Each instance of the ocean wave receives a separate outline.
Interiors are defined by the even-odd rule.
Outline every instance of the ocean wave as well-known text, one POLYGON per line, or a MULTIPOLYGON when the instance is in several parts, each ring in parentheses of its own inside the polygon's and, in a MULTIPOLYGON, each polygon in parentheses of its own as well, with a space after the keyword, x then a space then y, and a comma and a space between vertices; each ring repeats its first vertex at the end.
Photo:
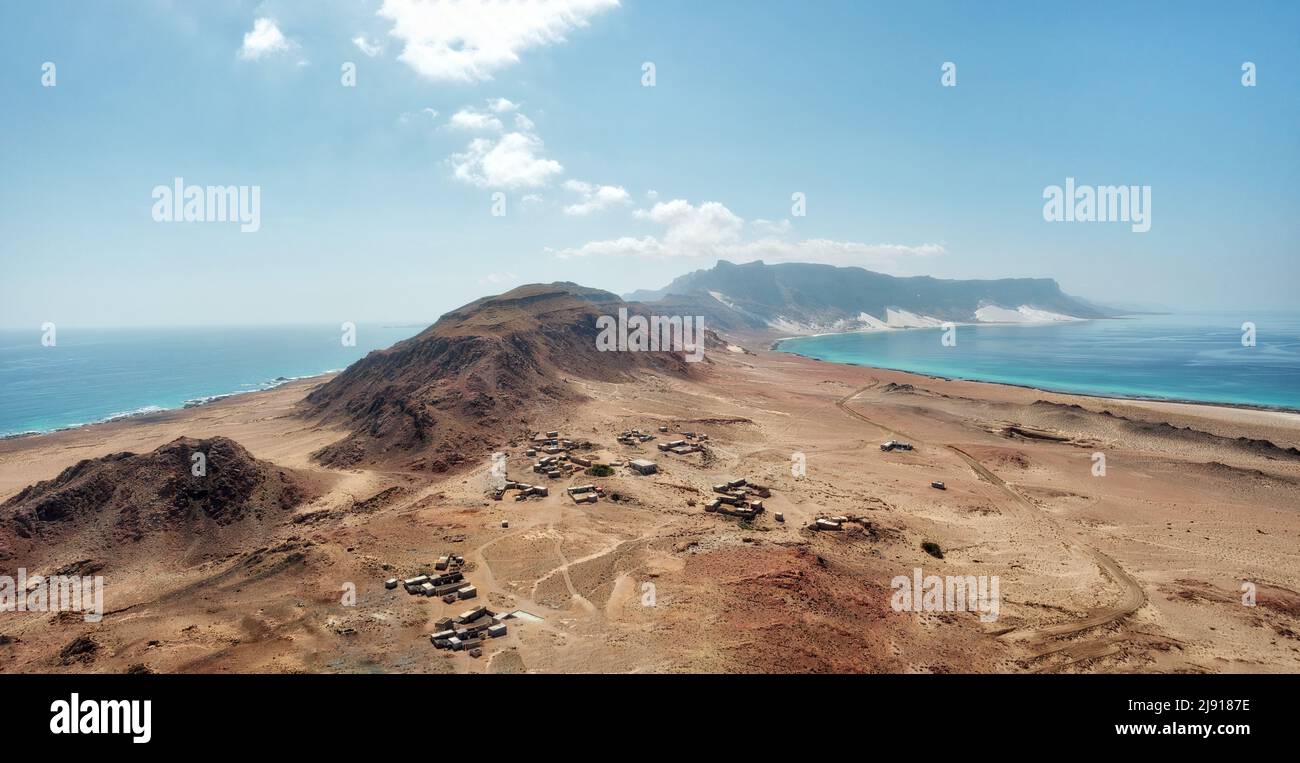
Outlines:
MULTIPOLYGON (((251 389, 243 389, 236 391, 203 396, 185 400, 182 408, 189 408, 196 407, 227 398, 250 393, 269 390, 297 381, 312 378, 322 374, 310 374, 291 377, 280 376, 268 381, 260 382, 255 385, 240 385, 244 386, 255 386, 251 389)), ((322 373, 332 373, 328 371, 322 373)))
POLYGON ((7 432, 0 434, 0 440, 54 433, 76 429, 86 426, 111 422, 167 411, 165 407, 154 405, 149 405, 126 411, 116 412, 90 421, 68 425, 43 429, 26 430, 7 432))
MULTIPOLYGON (((155 405, 147 405, 135 409, 111 414, 98 420, 93 423, 102 423, 165 411, 166 408, 155 405)), ((64 427, 68 429, 74 427, 64 427)))
POLYGON ((198 407, 231 397, 274 389, 293 382, 312 378, 327 373, 333 373, 337 371, 327 371, 320 374, 313 374, 294 376, 280 376, 270 380, 257 383, 255 388, 201 396, 184 400, 180 406, 162 406, 153 404, 126 411, 117 412, 88 421, 56 427, 0 433, 0 440, 44 434, 64 431, 174 410, 186 409, 198 407))

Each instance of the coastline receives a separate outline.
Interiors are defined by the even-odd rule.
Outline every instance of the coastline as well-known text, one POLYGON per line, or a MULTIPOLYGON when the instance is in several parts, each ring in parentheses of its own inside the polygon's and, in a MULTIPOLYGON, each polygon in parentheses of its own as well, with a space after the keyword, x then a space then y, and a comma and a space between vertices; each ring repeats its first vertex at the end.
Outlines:
POLYGON ((99 419, 67 425, 45 430, 33 430, 4 434, 0 434, 0 443, 8 441, 83 429, 89 427, 138 420, 152 421, 161 419, 167 414, 209 406, 220 401, 247 395, 275 390, 297 382, 326 377, 340 373, 343 369, 331 369, 319 374, 290 377, 278 377, 256 388, 200 396, 186 400, 179 406, 166 407, 150 404, 131 411, 115 413, 99 419))
POLYGON ((139 411, 112 415, 102 419, 66 426, 44 431, 33 431, 0 435, 0 445, 28 441, 39 438, 50 438, 67 433, 79 433, 101 427, 116 427, 157 423, 176 420, 193 411, 205 410, 260 394, 275 392, 298 386, 315 386, 338 374, 340 370, 331 370, 318 374, 277 380, 268 386, 229 393, 205 396, 191 400, 180 406, 168 408, 149 406, 139 411))
MULTIPOLYGON (((814 335, 792 335, 763 339, 769 351, 820 363, 828 363, 839 367, 867 369, 908 375, 918 379, 976 384, 996 388, 1026 390, 1044 394, 1070 396, 1092 400, 1175 410, 1179 407, 1188 406, 1201 410, 1244 411, 1282 417, 1300 424, 1300 408, 1152 396, 1091 393, 1001 381, 928 373, 909 369, 861 363, 847 363, 822 359, 783 349, 780 345, 789 340, 815 336, 919 330, 935 330, 932 326, 896 329, 869 329, 847 332, 830 332, 814 335)), ((260 388, 203 396, 188 400, 181 406, 166 408, 149 406, 139 411, 115 414, 105 418, 43 431, 31 431, 0 435, 0 445, 102 427, 113 427, 169 421, 189 411, 209 408, 221 403, 295 386, 318 384, 339 373, 343 369, 332 369, 319 374, 295 377, 279 377, 260 388)))
MULTIPOLYGON (((767 347, 770 351, 836 365, 888 371, 948 382, 963 382, 1025 389, 1047 394, 1066 395, 1101 400, 1110 400, 1119 403, 1136 403, 1182 405, 1287 415, 1300 421, 1300 407, 1278 406, 1158 396, 1107 394, 1052 388, 1001 380, 997 381, 963 376, 948 376, 903 368, 862 363, 851 363, 827 360, 788 350, 781 349, 780 345, 789 340, 824 336, 879 332, 884 330, 866 330, 849 332, 829 332, 824 334, 780 337, 770 341, 767 347)), ((928 330, 923 327, 914 330, 928 330)))
MULTIPOLYGON (((774 349, 779 343, 792 339, 809 338, 842 335, 888 333, 890 332, 936 330, 944 330, 944 325, 904 325, 898 326, 882 325, 843 331, 825 331, 806 334, 795 334, 780 337, 771 341, 768 349, 774 349)), ((953 326, 1000 327, 1013 327, 1034 328, 1067 324, 1075 324, 1103 320, 1126 320, 1127 316, 1097 318, 1076 318, 1072 317, 1068 320, 1046 321, 949 321, 953 326)))
MULTIPOLYGON (((779 349, 780 343, 798 336, 788 336, 766 340, 768 351, 810 362, 829 364, 838 368, 871 370, 901 375, 917 380, 926 380, 949 384, 974 384, 990 391, 1017 391, 1113 403, 1118 406, 1137 406, 1172 415, 1223 414, 1255 414, 1277 423, 1300 424, 1300 410, 1289 408, 1168 398, 1107 395, 1059 390, 1024 384, 939 375, 891 367, 829 361, 779 349)), ((284 394, 298 388, 303 396, 311 388, 338 374, 338 369, 319 374, 293 378, 262 388, 200 398, 183 406, 133 413, 42 432, 18 433, 0 436, 0 449, 15 446, 21 448, 34 443, 70 437, 75 438, 97 431, 112 433, 132 428, 146 428, 155 424, 180 422, 197 413, 239 404, 265 396, 284 394)))

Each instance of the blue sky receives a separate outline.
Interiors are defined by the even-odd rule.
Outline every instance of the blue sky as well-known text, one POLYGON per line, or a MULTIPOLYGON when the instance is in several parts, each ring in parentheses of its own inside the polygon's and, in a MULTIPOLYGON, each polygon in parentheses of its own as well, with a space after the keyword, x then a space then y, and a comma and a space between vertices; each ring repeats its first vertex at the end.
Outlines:
POLYGON ((940 277, 1054 277, 1071 293, 1102 301, 1216 309, 1292 309, 1300 273, 1300 7, 1293 3, 1101 3, 1064 11, 1027 3, 709 2, 566 0, 468 15, 469 3, 367 2, 154 2, 1 4, 0 103, 0 326, 300 323, 343 321, 427 322, 459 304, 527 282, 570 280, 619 292, 659 285, 719 258, 816 261, 940 277), (1068 177, 1082 184, 1152 186, 1151 231, 1134 234, 1128 224, 1044 222, 1042 191, 1068 177), (244 234, 235 223, 155 223, 151 190, 177 177, 194 184, 259 186, 261 228, 244 234), (957 86, 940 86, 941 65, 957 64, 957 86), (1245 61, 1256 65, 1257 86, 1241 86, 1245 61), (42 87, 43 63, 56 64, 56 86, 42 87), (345 62, 356 65, 356 87, 340 84, 345 62), (806 194, 806 216, 791 214, 795 192, 806 194), (642 86, 645 62, 655 64, 655 87, 642 86), (505 216, 491 214, 497 192, 505 194, 505 216))

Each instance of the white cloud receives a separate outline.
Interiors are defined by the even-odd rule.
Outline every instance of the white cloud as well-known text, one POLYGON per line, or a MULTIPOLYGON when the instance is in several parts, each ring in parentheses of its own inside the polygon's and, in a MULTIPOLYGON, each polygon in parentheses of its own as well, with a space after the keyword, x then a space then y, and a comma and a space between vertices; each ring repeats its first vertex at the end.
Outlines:
POLYGON ((544 145, 539 137, 532 133, 510 132, 497 139, 479 138, 472 141, 464 152, 451 157, 454 174, 458 179, 480 187, 509 189, 547 185, 553 178, 563 172, 563 166, 557 161, 543 157, 544 145))
POLYGON ((815 262, 838 265, 851 265, 888 270, 906 259, 946 254, 944 245, 927 243, 919 245, 878 244, 822 239, 789 240, 781 237, 792 229, 787 220, 777 223, 758 219, 748 224, 721 203, 709 201, 695 206, 684 199, 655 203, 651 209, 634 211, 634 218, 657 224, 663 229, 659 235, 629 236, 588 242, 578 247, 545 250, 560 258, 589 257, 630 257, 666 258, 675 257, 725 259, 742 262, 759 259, 769 262, 815 262), (746 236, 747 229, 759 233, 760 237, 746 236))
POLYGON ((680 198, 667 202, 656 203, 649 211, 639 210, 633 214, 639 219, 648 220, 665 226, 662 242, 666 251, 686 253, 705 248, 710 248, 728 244, 738 241, 745 222, 719 202, 704 202, 697 207, 680 198))
POLYGON ((565 188, 578 194, 582 197, 580 202, 564 207, 564 214, 576 216, 583 216, 601 211, 613 205, 630 203, 630 195, 622 186, 594 185, 580 180, 570 180, 563 184, 565 188))
MULTIPOLYGON (((522 114, 516 114, 515 129, 496 138, 483 137, 471 141, 464 152, 451 156, 450 161, 456 178, 480 187, 516 189, 544 186, 563 173, 563 167, 558 161, 544 157, 544 144, 535 131, 535 124, 522 114)), ((459 129, 481 131, 503 131, 505 127, 496 116, 467 107, 457 112, 450 120, 451 126, 459 129)), ((490 107, 501 106, 502 99, 488 102, 490 107)), ((507 110, 517 108, 511 102, 507 110)))
POLYGON ((788 219, 783 219, 779 221, 772 221, 760 218, 751 221, 754 228, 766 234, 780 236, 788 234, 792 229, 792 225, 788 219))
POLYGON ((587 26, 591 18, 618 5, 618 0, 549 0, 545 2, 472 2, 468 0, 385 0, 377 15, 394 23, 391 34, 405 44, 398 58, 420 75, 430 80, 470 82, 491 79, 493 72, 518 62, 525 50, 564 42, 566 34, 574 29, 587 26))
POLYGON ((533 131, 535 128, 535 124, 532 120, 522 113, 515 114, 515 125, 517 130, 524 131, 533 131))
POLYGON ((463 108, 452 115, 449 124, 454 129, 473 131, 500 131, 504 128, 502 122, 495 116, 468 108, 463 108))
POLYGON ((371 42, 364 36, 357 36, 352 41, 356 47, 367 56, 372 58, 381 54, 384 50, 383 45, 377 42, 371 42))
POLYGON ((494 112, 503 113, 516 110, 519 105, 505 98, 489 99, 489 106, 494 112))
POLYGON ((438 117, 439 112, 433 108, 427 107, 418 111, 408 112, 403 112, 398 119, 399 124, 405 125, 414 123, 421 120, 433 121, 438 117))
POLYGON ((275 21, 269 18, 263 17, 255 20, 252 30, 245 34, 243 38, 243 44, 238 54, 240 58, 247 60, 257 60, 269 55, 291 51, 297 48, 298 44, 284 35, 278 27, 275 21))

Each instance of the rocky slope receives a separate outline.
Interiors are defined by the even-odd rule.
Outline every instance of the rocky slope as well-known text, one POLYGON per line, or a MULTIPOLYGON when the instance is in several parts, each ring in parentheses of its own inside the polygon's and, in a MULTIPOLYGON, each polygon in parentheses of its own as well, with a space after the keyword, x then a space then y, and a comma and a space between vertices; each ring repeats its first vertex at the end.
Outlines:
POLYGON ((181 437, 146 454, 123 452, 78 462, 52 479, 28 486, 0 505, 0 556, 24 559, 37 548, 56 547, 66 539, 84 548, 101 550, 163 534, 175 534, 185 539, 214 541, 224 528, 245 523, 279 519, 294 506, 312 497, 313 489, 294 472, 255 458, 237 442, 221 436, 203 440, 181 437), (203 474, 195 475, 195 454, 202 454, 203 474))
POLYGON ((402 468, 439 472, 450 470, 521 434, 546 406, 561 406, 584 398, 570 378, 609 382, 629 381, 645 370, 684 375, 696 373, 680 352, 602 352, 597 349, 599 316, 616 316, 621 307, 636 315, 648 312, 642 306, 626 303, 614 294, 569 283, 523 285, 505 294, 480 299, 445 315, 423 332, 386 350, 372 352, 305 399, 306 414, 348 427, 352 434, 314 454, 321 463, 333 466, 382 463, 402 468))

